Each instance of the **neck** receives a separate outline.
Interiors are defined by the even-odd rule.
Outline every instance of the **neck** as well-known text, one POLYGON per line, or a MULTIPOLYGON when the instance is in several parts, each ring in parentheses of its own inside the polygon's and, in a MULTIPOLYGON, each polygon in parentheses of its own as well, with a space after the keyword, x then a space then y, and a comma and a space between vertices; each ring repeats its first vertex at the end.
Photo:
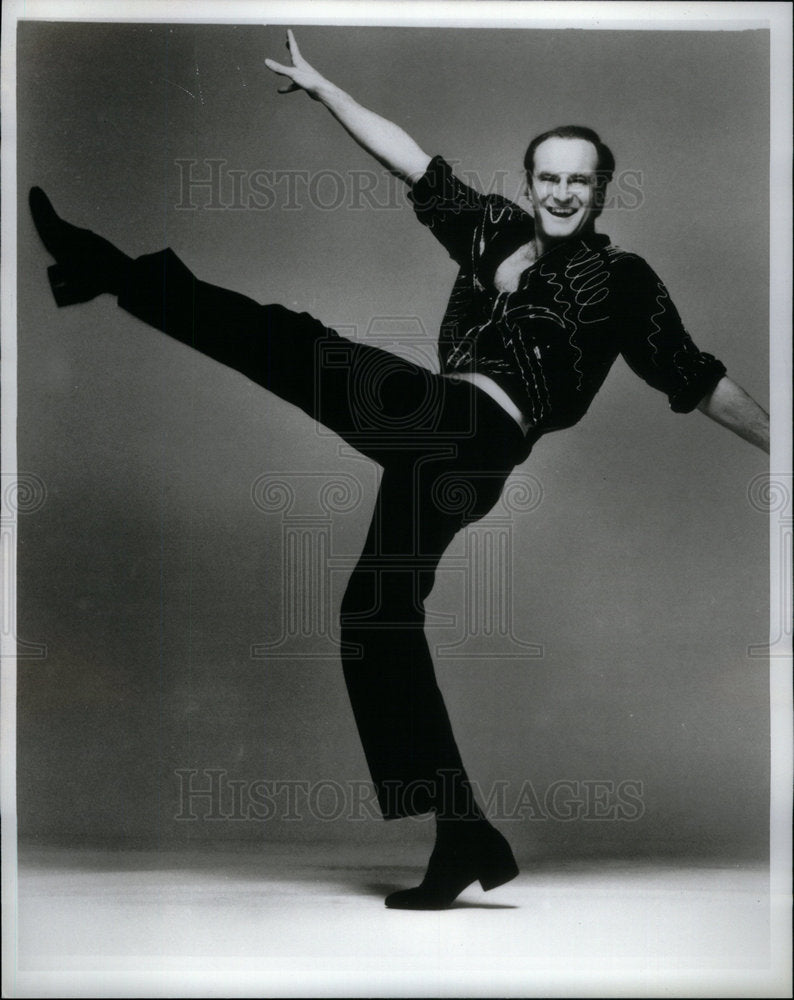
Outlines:
POLYGON ((548 237, 541 233, 536 231, 534 236, 534 240, 537 251, 537 255, 541 256, 561 245, 574 239, 591 237, 594 233, 594 226, 590 225, 585 229, 570 237, 557 239, 548 237))

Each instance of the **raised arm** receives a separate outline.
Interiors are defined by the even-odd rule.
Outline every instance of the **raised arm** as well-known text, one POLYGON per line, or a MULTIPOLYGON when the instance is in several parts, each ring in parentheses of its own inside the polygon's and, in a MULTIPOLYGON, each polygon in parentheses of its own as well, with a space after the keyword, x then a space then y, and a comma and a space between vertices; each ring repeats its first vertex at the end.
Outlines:
POLYGON ((769 454, 769 418, 767 413, 738 385, 725 375, 714 389, 699 402, 697 408, 712 419, 769 454))
POLYGON ((266 67, 290 80, 289 85, 280 89, 279 94, 303 90, 313 99, 324 104, 356 142, 390 171, 410 184, 417 180, 426 172, 430 158, 403 129, 359 104, 349 95, 323 77, 301 55, 292 31, 287 31, 287 44, 292 62, 291 66, 280 64, 271 59, 265 59, 266 67))

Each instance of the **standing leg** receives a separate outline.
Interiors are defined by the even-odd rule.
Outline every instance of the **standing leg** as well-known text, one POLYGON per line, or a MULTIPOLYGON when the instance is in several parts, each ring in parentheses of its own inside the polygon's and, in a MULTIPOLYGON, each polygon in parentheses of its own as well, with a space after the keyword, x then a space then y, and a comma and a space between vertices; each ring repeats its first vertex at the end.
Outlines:
POLYGON ((435 673, 425 631, 424 602, 433 587, 437 565, 449 543, 465 521, 480 517, 494 504, 507 473, 497 468, 489 475, 478 462, 478 476, 463 460, 465 445, 453 460, 426 450, 386 466, 363 554, 351 576, 342 606, 342 636, 345 679, 383 815, 388 819, 434 811, 436 818, 436 844, 423 882, 415 888, 392 893, 385 901, 392 908, 435 909, 448 907, 465 887, 477 879, 485 889, 503 884, 519 872, 507 841, 488 822, 476 802, 457 747, 435 673), (468 519, 444 502, 445 487, 469 487, 471 506, 468 519))
POLYGON ((431 517, 431 510, 418 511, 418 501, 426 500, 417 488, 417 468, 407 461, 402 467, 386 466, 363 552, 349 580, 341 608, 343 672, 383 817, 389 819, 421 814, 432 810, 474 815, 473 798, 461 790, 468 785, 435 673, 425 631, 424 601, 432 589, 437 563, 460 525, 452 518, 431 517))

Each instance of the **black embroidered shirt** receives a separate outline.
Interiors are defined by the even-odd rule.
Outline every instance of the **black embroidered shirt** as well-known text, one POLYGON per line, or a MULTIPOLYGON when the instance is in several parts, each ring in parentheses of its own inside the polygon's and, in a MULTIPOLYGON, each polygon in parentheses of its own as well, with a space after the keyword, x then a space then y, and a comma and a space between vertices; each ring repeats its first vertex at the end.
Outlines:
POLYGON ((727 371, 722 362, 696 348, 662 282, 643 259, 612 244, 608 236, 590 231, 544 253, 521 274, 516 291, 499 293, 493 282, 498 265, 534 237, 534 219, 517 204, 497 195, 484 195, 461 183, 443 157, 436 156, 408 194, 418 219, 430 229, 460 267, 439 333, 439 353, 442 373, 479 372, 492 378, 517 404, 531 425, 527 448, 545 432, 571 426, 583 417, 618 354, 651 386, 667 394, 674 412, 691 412, 727 371))

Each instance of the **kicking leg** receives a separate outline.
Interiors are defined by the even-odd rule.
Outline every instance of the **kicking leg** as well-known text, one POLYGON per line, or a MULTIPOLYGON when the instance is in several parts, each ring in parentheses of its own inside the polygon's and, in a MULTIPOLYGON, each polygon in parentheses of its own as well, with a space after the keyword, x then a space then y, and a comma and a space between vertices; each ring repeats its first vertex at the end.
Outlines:
POLYGON ((414 448, 429 440, 455 453, 458 443, 473 434, 475 390, 467 383, 454 383, 383 350, 344 338, 306 313, 297 313, 277 304, 262 305, 241 294, 198 280, 170 249, 132 260, 103 238, 59 219, 43 191, 33 188, 30 197, 31 212, 42 240, 57 262, 48 273, 59 306, 85 301, 105 291, 117 295, 120 306, 141 320, 237 371, 299 408, 341 436, 360 451, 384 465, 399 449, 414 448))

